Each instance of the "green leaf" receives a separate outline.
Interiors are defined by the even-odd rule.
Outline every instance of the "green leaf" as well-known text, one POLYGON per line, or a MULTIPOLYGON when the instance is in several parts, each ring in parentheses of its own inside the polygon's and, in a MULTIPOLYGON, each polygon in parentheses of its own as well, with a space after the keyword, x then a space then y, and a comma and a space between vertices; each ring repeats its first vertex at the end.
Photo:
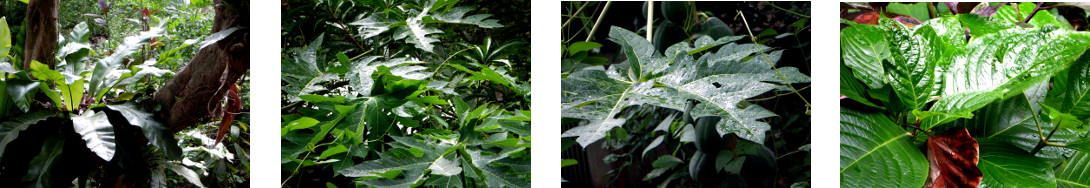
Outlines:
POLYGON ((982 143, 980 147, 980 153, 978 167, 983 174, 984 178, 980 183, 979 187, 1056 187, 1056 182, 1052 171, 1049 164, 1034 156, 1025 151, 1008 147, 1004 144, 988 143, 982 143))
POLYGON ((20 79, 10 79, 6 81, 6 88, 9 95, 14 102, 17 107, 24 112, 28 112, 30 109, 30 104, 34 101, 34 97, 37 93, 38 87, 40 83, 32 81, 20 79))
POLYGON ((492 19, 487 19, 492 15, 488 14, 476 14, 468 16, 465 16, 467 12, 474 10, 474 7, 465 6, 461 6, 452 9, 441 14, 432 16, 436 20, 442 22, 448 23, 463 24, 475 25, 482 28, 494 28, 503 27, 503 25, 498 23, 498 20, 492 19))
POLYGON ((882 61, 892 56, 890 50, 890 44, 887 40, 885 31, 878 26, 866 25, 852 25, 852 26, 841 30, 841 36, 855 36, 853 37, 841 37, 841 59, 843 63, 853 70, 855 76, 867 86, 874 89, 882 88, 887 81, 885 70, 882 65, 882 61))
POLYGON ((574 159, 562 159, 561 164, 562 169, 564 167, 578 164, 578 161, 574 159))
POLYGON ((577 42, 573 43, 566 48, 569 55, 574 55, 577 53, 581 52, 585 52, 602 46, 601 44, 594 42, 585 42, 579 41, 581 42, 577 42))
MULTIPOLYGON (((1033 150, 1040 140, 1040 132, 1038 132, 1038 126, 1045 131, 1052 130, 1054 126, 1044 121, 1039 113, 1043 108, 1037 104, 1045 100, 1048 83, 1043 83, 1026 91, 1021 95, 993 103, 973 112, 974 119, 960 119, 943 126, 956 127, 965 127, 969 129, 972 136, 980 142, 1000 143, 1007 144, 1007 147, 1017 148, 1025 152, 1029 152, 1033 150)), ((1044 147, 1035 155, 1050 164, 1056 164, 1065 159, 1064 154, 1067 150, 1057 147, 1044 147)), ((1073 141, 1079 137, 1077 132, 1065 129, 1058 129, 1051 138, 1050 142, 1064 143, 1073 141)))
POLYGON ((920 26, 912 31, 900 22, 887 19, 882 19, 883 24, 887 26, 887 33, 891 38, 891 58, 884 63, 889 80, 890 85, 897 96, 904 105, 912 109, 923 109, 933 96, 937 96, 936 85, 936 80, 938 76, 935 72, 939 65, 948 64, 950 52, 947 51, 945 45, 932 27, 925 25, 920 26))
POLYGON ((1045 104, 1040 105, 1045 108, 1049 118, 1052 123, 1055 124, 1061 128, 1073 130, 1080 133, 1084 133, 1087 132, 1088 128, 1086 124, 1079 120, 1074 116, 1070 114, 1061 112, 1061 111, 1049 106, 1045 104))
POLYGON ((724 118, 716 126, 719 134, 736 133, 747 139, 763 143, 764 133, 771 127, 760 119, 776 116, 761 107, 742 102, 746 99, 771 91, 785 88, 780 84, 809 82, 809 77, 800 73, 794 67, 773 68, 774 63, 782 55, 782 51, 773 51, 765 57, 759 49, 770 49, 760 45, 727 43, 714 52, 706 54, 696 59, 686 53, 673 53, 668 57, 662 57, 655 53, 650 43, 631 32, 615 27, 611 32, 611 40, 621 43, 627 56, 629 64, 617 64, 606 69, 599 67, 590 67, 573 73, 562 81, 562 117, 587 120, 587 124, 565 131, 561 137, 574 137, 584 147, 604 137, 606 132, 625 123, 625 118, 616 118, 623 108, 631 105, 648 104, 685 111, 690 99, 700 101, 690 115, 694 117, 717 116, 724 118), (643 73, 636 71, 632 66, 641 66, 643 73))
MULTIPOLYGON (((1005 5, 997 10, 995 15, 991 16, 1000 21, 1011 23, 1020 23, 1029 15, 1034 12, 1034 10, 1038 6, 1034 3, 1024 2, 1022 3, 1017 3, 1018 8, 1016 12, 1012 5, 1005 5)), ((1068 29, 1072 28, 1068 23, 1057 20, 1051 13, 1051 11, 1037 11, 1028 23, 1034 26, 1041 27, 1047 25, 1053 25, 1068 29)))
POLYGON ((117 149, 116 146, 115 135, 113 127, 105 113, 101 112, 92 113, 91 111, 88 111, 82 115, 78 115, 72 114, 71 117, 73 128, 76 132, 80 134, 88 149, 106 161, 111 161, 117 149))
MULTIPOLYGON (((148 31, 144 31, 137 34, 137 35, 125 37, 121 45, 114 50, 114 53, 102 59, 97 62, 92 76, 89 82, 88 91, 96 95, 101 95, 101 90, 105 90, 109 86, 105 85, 106 77, 112 75, 112 72, 117 70, 123 63, 122 61, 127 57, 143 47, 153 38, 161 36, 165 31, 160 27, 151 27, 148 31)), ((101 96, 95 96, 95 98, 101 98, 101 96)))
POLYGON ((1063 166, 1056 168, 1055 174, 1058 187, 1065 188, 1086 187, 1090 187, 1090 156, 1085 152, 1076 152, 1063 166))
POLYGON ((1066 112, 1071 114, 1080 119, 1090 118, 1090 53, 1084 53, 1082 57, 1071 66, 1069 71, 1065 71, 1068 73, 1067 82, 1067 96, 1063 102, 1062 109, 1066 112))
POLYGON ((6 21, 6 17, 0 17, 0 62, 10 59, 7 56, 12 46, 11 37, 11 32, 6 21))
POLYGON ((840 94, 845 96, 851 99, 859 102, 865 105, 882 109, 886 109, 874 103, 867 99, 867 91, 864 85, 861 84, 852 74, 851 70, 849 70, 845 64, 840 64, 840 94))
POLYGON ((45 111, 41 111, 20 116, 0 124, 0 159, 1 159, 6 150, 6 146, 18 137, 20 132, 39 122, 55 116, 57 114, 45 111))
POLYGON ((281 78, 287 84, 280 89, 289 94, 287 95, 289 102, 296 102, 302 100, 297 96, 310 94, 319 91, 328 89, 318 84, 338 79, 339 75, 332 73, 326 73, 319 69, 318 63, 319 61, 316 54, 322 44, 324 38, 324 34, 318 37, 296 56, 283 59, 281 63, 281 70, 283 70, 281 78))
POLYGON ((359 182, 369 186, 382 187, 407 187, 416 183, 424 178, 426 171, 430 170, 432 174, 443 175, 447 176, 459 174, 461 170, 457 166, 450 157, 443 157, 443 152, 453 146, 449 145, 432 143, 425 143, 413 138, 391 136, 396 142, 390 144, 395 148, 414 148, 420 150, 421 154, 420 157, 408 156, 391 156, 394 154, 389 152, 379 154, 381 159, 377 160, 367 161, 346 169, 337 172, 341 174, 350 177, 374 176, 372 175, 386 173, 393 171, 400 171, 404 178, 393 178, 364 180, 359 182))
POLYGON ((164 152, 164 156, 172 160, 182 160, 182 150, 177 141, 168 127, 153 116, 155 114, 139 109, 135 103, 125 103, 123 104, 119 104, 107 105, 107 107, 120 113, 127 120, 129 124, 141 128, 142 133, 149 142, 157 147, 164 152))
POLYGON ((321 153, 319 159, 323 159, 337 154, 344 153, 348 151, 348 148, 343 145, 339 144, 335 146, 327 149, 321 153))
POLYGON ((346 73, 345 77, 350 79, 350 83, 352 87, 356 92, 365 96, 371 96, 374 91, 372 91, 377 78, 372 76, 376 73, 381 74, 388 74, 410 80, 425 80, 431 77, 432 73, 426 72, 427 67, 421 66, 425 62, 412 58, 396 58, 385 61, 378 61, 379 56, 369 56, 363 58, 352 65, 353 69, 346 73), (389 69, 389 72, 380 71, 380 69, 389 69))
POLYGON ((864 187, 876 185, 887 185, 901 187, 922 187, 928 172, 928 163, 925 157, 910 141, 911 135, 899 127, 883 115, 878 113, 865 113, 841 107, 840 142, 841 185, 849 187, 864 187))
POLYGON ((169 169, 177 174, 182 177, 189 182, 199 187, 204 187, 200 179, 200 176, 193 170, 181 165, 166 161, 159 161, 158 164, 163 167, 169 169))
POLYGON ((49 136, 45 141, 40 152, 32 159, 28 165, 28 169, 25 176, 21 180, 24 187, 47 188, 60 185, 53 185, 56 181, 55 171, 64 169, 58 168, 61 163, 65 140, 61 137, 55 136, 49 136))
POLYGON ((64 100, 66 106, 68 111, 74 111, 80 107, 84 92, 84 79, 79 79, 70 84, 66 84, 59 82, 56 85, 58 89, 61 94, 62 100, 64 100))
POLYGON ((289 132, 293 130, 303 129, 307 129, 316 125, 320 122, 319 121, 313 118, 309 117, 303 117, 292 121, 285 126, 282 132, 282 136, 286 135, 289 132))
POLYGON ((655 168, 672 168, 684 162, 681 159, 671 155, 663 155, 658 157, 651 165, 655 168))
POLYGON ((200 46, 197 50, 203 49, 208 46, 214 44, 230 35, 241 28, 237 27, 232 27, 230 28, 224 29, 218 32, 211 34, 207 36, 200 42, 200 46))

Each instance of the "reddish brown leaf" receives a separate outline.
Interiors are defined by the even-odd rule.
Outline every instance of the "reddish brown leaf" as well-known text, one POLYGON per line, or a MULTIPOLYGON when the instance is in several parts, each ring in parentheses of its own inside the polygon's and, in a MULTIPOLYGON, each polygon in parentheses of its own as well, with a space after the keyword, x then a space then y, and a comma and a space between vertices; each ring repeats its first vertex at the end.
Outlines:
POLYGON ((214 145, 219 143, 226 134, 229 129, 231 124, 233 120, 233 116, 241 112, 242 105, 241 100, 238 94, 238 90, 236 84, 231 84, 229 87, 228 98, 228 102, 227 107, 223 110, 223 114, 221 122, 214 145))
POLYGON ((924 188, 939 187, 975 187, 979 184, 983 177, 981 172, 977 167, 979 160, 979 147, 977 142, 972 138, 967 130, 963 127, 949 130, 941 134, 933 135, 928 139, 927 144, 928 147, 927 158, 930 164, 929 176, 925 184, 924 188))

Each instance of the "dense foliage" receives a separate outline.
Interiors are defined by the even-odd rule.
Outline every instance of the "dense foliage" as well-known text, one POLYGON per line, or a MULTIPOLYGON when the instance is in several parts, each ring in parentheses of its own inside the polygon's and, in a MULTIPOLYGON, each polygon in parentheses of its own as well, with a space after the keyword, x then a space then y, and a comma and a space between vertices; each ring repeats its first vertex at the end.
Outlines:
POLYGON ((1090 46, 1090 33, 1074 31, 1071 25, 1053 10, 1035 3, 1007 4, 987 4, 958 10, 956 3, 921 23, 910 16, 887 14, 877 10, 912 10, 923 15, 936 4, 920 3, 921 7, 913 9, 901 4, 891 4, 887 7, 861 5, 852 15, 877 15, 879 19, 846 16, 841 34, 841 147, 841 186, 868 187, 879 185, 903 187, 940 186, 947 182, 964 183, 969 186, 1052 187, 1083 187, 1090 183, 1087 151, 1087 123, 1090 118, 1090 54, 1085 53, 1090 46), (972 137, 956 135, 966 131, 972 137))
POLYGON ((509 21, 497 20, 475 5, 453 1, 422 1, 362 2, 348 1, 290 2, 285 4, 282 92, 281 158, 283 187, 408 187, 423 186, 446 187, 529 187, 530 177, 530 85, 527 77, 515 77, 515 70, 529 70, 528 54, 518 54, 529 50, 529 45, 521 42, 496 40, 489 37, 488 30, 508 27, 509 21), (324 20, 324 24, 297 22, 291 19, 324 20), (458 36, 483 36, 471 41, 458 36))
MULTIPOLYGON (((205 135, 212 134, 219 129, 220 121, 175 133, 151 113, 157 109, 145 107, 154 92, 171 78, 174 70, 181 69, 203 45, 214 43, 230 32, 209 35, 212 14, 209 3, 155 3, 132 1, 115 1, 109 4, 90 4, 83 2, 62 5, 62 13, 58 22, 61 31, 56 52, 57 64, 52 66, 33 61, 23 62, 22 43, 26 25, 9 26, 4 18, 0 18, 0 70, 5 76, 0 81, 0 111, 0 160, 1 171, 0 180, 28 187, 100 186, 129 185, 140 187, 166 187, 189 186, 240 187, 248 184, 248 113, 239 114, 233 121, 225 119, 231 139, 216 140, 205 135), (28 63, 30 69, 22 69, 28 63)), ((239 84, 236 95, 246 96, 249 84, 239 84)), ((4 1, 5 6, 16 1, 4 1)), ((14 23, 28 24, 20 20, 14 23)))
MULTIPOLYGON (((794 67, 777 67, 785 51, 749 42, 760 42, 754 35, 737 36, 718 18, 710 18, 703 12, 697 13, 694 2, 663 2, 655 4, 659 17, 653 27, 661 29, 643 28, 644 34, 639 34, 617 26, 608 27, 608 40, 619 46, 618 60, 613 63, 596 53, 608 54, 602 44, 586 41, 563 44, 564 65, 561 88, 563 123, 577 125, 562 132, 564 151, 577 144, 589 153, 604 149, 609 154, 602 158, 587 157, 587 160, 601 160, 611 168, 605 176, 611 186, 640 185, 656 185, 660 187, 731 186, 767 187, 784 185, 807 186, 809 179, 809 164, 795 161, 809 161, 808 145, 777 149, 769 147, 784 147, 780 135, 791 124, 803 124, 793 129, 808 129, 807 114, 808 106, 773 102, 782 98, 805 99, 796 87, 808 85, 811 78, 794 67), (768 108, 795 108, 782 115, 768 108), (789 161, 786 166, 777 166, 782 161, 789 161), (641 182, 615 182, 619 179, 641 182), (638 175, 635 180, 628 178, 634 173, 638 175), (655 30, 648 37, 647 30, 655 30)), ((598 161, 583 161, 568 158, 563 160, 563 167, 586 163, 593 169, 598 161)), ((588 30, 577 31, 592 33, 599 23, 593 23, 588 30)), ((586 15, 570 15, 570 19, 579 19, 586 15)), ((574 2, 576 8, 590 3, 574 2)))

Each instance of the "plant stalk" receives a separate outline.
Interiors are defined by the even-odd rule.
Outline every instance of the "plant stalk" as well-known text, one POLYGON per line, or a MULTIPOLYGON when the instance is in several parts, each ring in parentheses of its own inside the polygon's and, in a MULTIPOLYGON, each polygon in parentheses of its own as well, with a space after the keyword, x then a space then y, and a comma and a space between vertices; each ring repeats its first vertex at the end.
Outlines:
POLYGON ((607 2, 602 12, 599 16, 588 35, 585 41, 585 42, 589 42, 592 38, 597 30, 609 9, 611 5, 612 1, 607 1, 607 2))
POLYGON ((566 28, 576 16, 577 15, 583 11, 590 3, 591 2, 585 2, 579 9, 570 16, 568 20, 563 23, 561 29, 566 28))
POLYGON ((646 29, 647 27, 647 32, 646 37, 648 41, 652 41, 653 33, 653 20, 654 6, 653 1, 648 1, 647 20, 647 24, 646 29))
MULTIPOLYGON (((799 96, 800 98, 806 105, 809 108, 811 105, 805 97, 801 95, 798 91, 793 85, 789 83, 787 79, 774 65, 768 57, 766 53, 760 47, 760 45, 755 45, 755 47, 762 55, 766 60, 766 61, 780 77, 784 80, 785 84, 791 88, 793 92, 799 96)), ((751 39, 754 43, 758 42, 757 38, 752 34, 752 31, 748 24, 744 15, 741 11, 737 11, 742 18, 743 22, 747 29, 747 31, 751 39)))

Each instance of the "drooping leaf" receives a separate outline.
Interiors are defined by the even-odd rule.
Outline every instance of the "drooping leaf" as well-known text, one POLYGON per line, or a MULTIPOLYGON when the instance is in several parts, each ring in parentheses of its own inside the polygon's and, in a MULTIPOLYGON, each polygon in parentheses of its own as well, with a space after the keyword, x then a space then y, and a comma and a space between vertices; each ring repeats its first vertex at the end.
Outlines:
POLYGON ((840 64, 840 94, 848 98, 856 101, 868 106, 884 109, 886 109, 867 99, 868 94, 866 88, 857 80, 856 80, 851 71, 844 64, 840 64))
POLYGON ((930 164, 930 168, 929 175, 924 187, 975 187, 979 184, 983 177, 981 171, 977 166, 979 162, 979 146, 975 140, 970 136, 968 130, 964 128, 954 128, 940 134, 931 135, 927 141, 927 158, 930 164))
POLYGON ((178 142, 171 133, 168 127, 155 118, 153 114, 136 107, 136 104, 132 103, 125 103, 123 104, 107 105, 108 108, 117 111, 122 114, 129 124, 135 126, 140 127, 143 134, 148 141, 164 152, 164 156, 172 160, 182 160, 182 149, 179 147, 178 142))
MULTIPOLYGON (((93 94, 97 94, 106 87, 107 76, 112 75, 112 73, 122 66, 122 62, 125 58, 134 53, 146 44, 150 42, 152 38, 161 36, 165 31, 160 27, 152 27, 147 31, 141 32, 134 36, 129 36, 124 39, 121 45, 114 49, 114 53, 98 61, 95 65, 93 73, 89 82, 88 91, 93 94)), ((97 98, 102 98, 99 96, 94 96, 97 98)))
POLYGON ((158 164, 174 172, 185 179, 189 182, 197 186, 202 188, 204 187, 200 179, 200 177, 194 170, 190 169, 185 166, 165 161, 159 161, 158 164))
POLYGON ((106 161, 111 161, 117 149, 116 146, 113 126, 110 123, 106 114, 102 112, 94 112, 88 111, 81 115, 72 114, 71 117, 74 130, 81 135, 88 149, 106 161))
POLYGON ((6 150, 7 145, 18 137, 20 132, 39 122, 55 116, 56 114, 44 111, 40 112, 37 112, 24 115, 18 117, 2 123, 0 123, 0 159, 1 159, 6 150))
POLYGON ((1063 103, 1062 108, 1065 112, 1069 113, 1080 119, 1090 118, 1090 54, 1083 53, 1083 56, 1072 65, 1068 72, 1067 83, 1068 87, 1065 89, 1068 93, 1063 103))
MULTIPOLYGON (((412 58, 396 58, 385 61, 379 61, 377 56, 363 57, 352 66, 355 67, 345 74, 345 77, 350 79, 350 84, 356 92, 366 96, 372 96, 372 88, 375 82, 375 78, 373 78, 373 74, 381 68, 388 69, 391 75, 398 76, 405 79, 414 80, 424 80, 430 78, 432 74, 426 71, 426 67, 421 66, 425 62, 412 58)), ((381 75, 386 72, 380 72, 381 75)))
POLYGON ((6 81, 6 88, 9 95, 17 107, 24 112, 28 112, 30 105, 34 99, 32 98, 37 94, 39 82, 29 81, 31 80, 15 79, 10 79, 6 81))
POLYGON ((865 187, 875 185, 886 185, 900 187, 922 187, 928 175, 928 163, 923 154, 910 141, 911 135, 881 114, 861 112, 841 107, 841 122, 840 126, 841 134, 840 160, 841 168, 841 185, 849 187, 865 187))
POLYGON ((46 139, 41 150, 30 162, 28 170, 25 176, 20 180, 23 187, 48 188, 60 185, 54 185, 56 172, 58 170, 63 170, 62 167, 58 168, 63 154, 65 140, 61 137, 55 136, 51 136, 46 139))
POLYGON ((203 49, 208 46, 213 44, 229 36, 236 31, 240 29, 239 27, 230 27, 232 28, 225 29, 207 36, 200 43, 200 47, 197 49, 203 49))
POLYGON ((494 28, 503 27, 503 25, 498 23, 498 20, 487 18, 491 16, 490 14, 477 14, 465 16, 467 12, 474 10, 474 8, 469 6, 459 6, 461 7, 456 7, 441 14, 431 16, 436 20, 441 22, 461 24, 466 24, 475 25, 482 28, 494 28))

